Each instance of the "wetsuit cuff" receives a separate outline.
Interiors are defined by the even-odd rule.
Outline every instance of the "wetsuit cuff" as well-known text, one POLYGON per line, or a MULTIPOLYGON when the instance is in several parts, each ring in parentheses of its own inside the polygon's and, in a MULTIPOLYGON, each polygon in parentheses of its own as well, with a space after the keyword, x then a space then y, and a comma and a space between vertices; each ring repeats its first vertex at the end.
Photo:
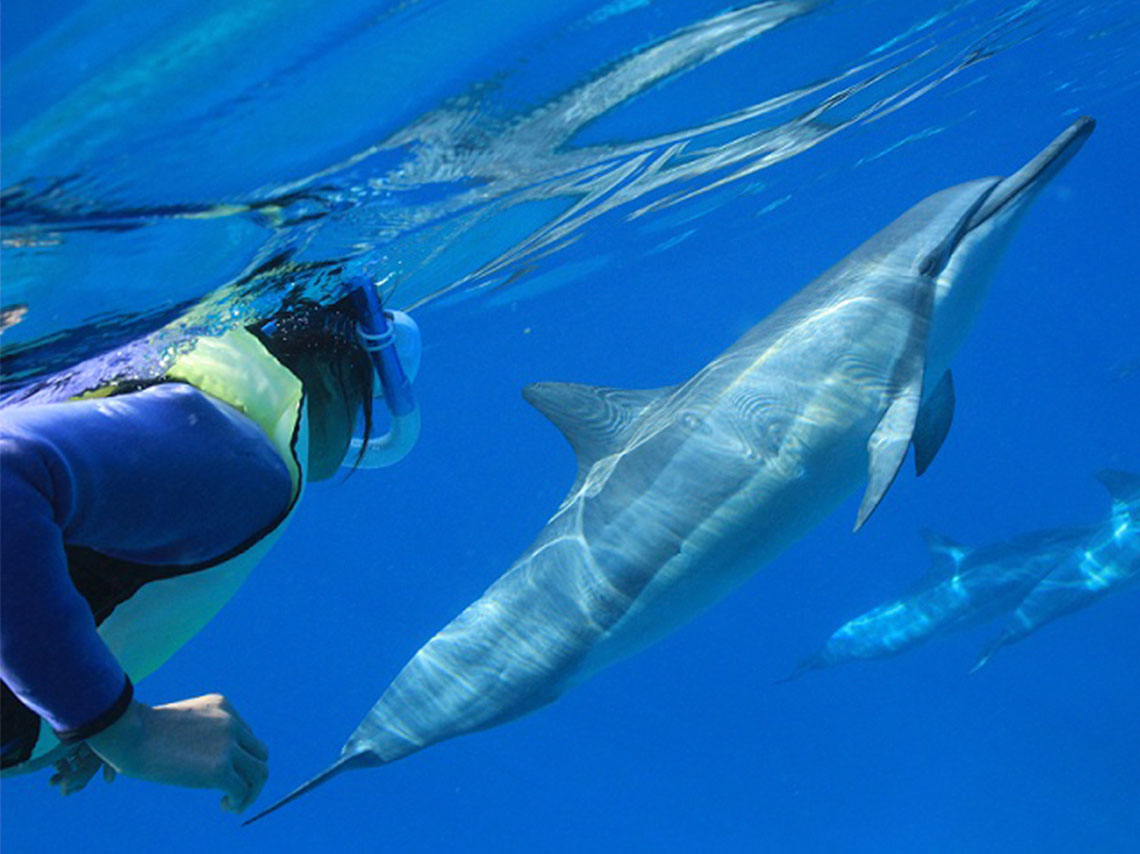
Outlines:
POLYGON ((97 735, 119 720, 129 707, 133 699, 134 694, 133 685, 129 677, 125 677, 123 689, 118 698, 108 709, 89 722, 77 728, 65 730, 56 730, 55 733, 60 742, 66 745, 75 744, 97 735))

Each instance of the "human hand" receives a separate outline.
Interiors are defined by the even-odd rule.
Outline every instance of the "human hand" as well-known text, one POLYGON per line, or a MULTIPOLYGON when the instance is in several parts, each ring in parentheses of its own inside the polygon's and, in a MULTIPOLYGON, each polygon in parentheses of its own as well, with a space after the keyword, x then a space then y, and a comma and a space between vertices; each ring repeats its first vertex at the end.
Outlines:
POLYGON ((54 763, 56 771, 49 780, 50 784, 59 788, 61 794, 66 796, 83 789, 99 769, 103 768, 104 778, 108 784, 115 779, 116 771, 106 763, 85 744, 81 744, 66 756, 54 763))
POLYGON ((122 718, 87 742, 97 755, 116 771, 127 776, 171 785, 216 789, 225 793, 220 806, 226 811, 240 813, 256 799, 268 777, 267 750, 224 697, 217 693, 150 708, 135 700, 122 718))

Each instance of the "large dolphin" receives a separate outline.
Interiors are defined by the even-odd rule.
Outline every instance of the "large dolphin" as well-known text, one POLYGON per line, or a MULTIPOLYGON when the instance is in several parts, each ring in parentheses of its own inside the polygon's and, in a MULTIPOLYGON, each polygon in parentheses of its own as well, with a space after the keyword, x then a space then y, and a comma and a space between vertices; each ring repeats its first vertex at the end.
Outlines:
POLYGON ((947 367, 981 303, 1000 255, 1032 200, 1084 143, 1095 122, 1081 117, 1012 177, 973 180, 926 198, 800 291, 689 380, 677 386, 641 392, 554 382, 528 386, 523 395, 561 429, 578 454, 578 476, 566 498, 532 545, 500 579, 415 654, 353 733, 334 764, 250 822, 345 770, 387 764, 445 739, 504 723, 549 703, 599 669, 648 645, 702 611, 803 535, 869 476, 855 528, 863 524, 884 496, 913 442, 919 473, 930 463, 950 425, 954 397, 947 367))
POLYGON ((1036 584, 1073 553, 1074 549, 1088 540, 1095 528, 1050 529, 1026 534, 1008 541, 976 548, 967 547, 933 532, 923 532, 933 560, 929 572, 909 593, 878 606, 846 622, 831 635, 817 654, 800 663, 786 682, 808 671, 852 661, 887 657, 909 650, 931 639, 982 624, 1012 610, 1036 584))
POLYGON ((1103 470, 1096 475, 1111 495, 1112 511, 1106 523, 1089 530, 1088 534, 1074 545, 1052 571, 1034 586, 1016 608, 1000 635, 983 650, 972 669, 976 671, 985 665, 1000 648, 1020 640, 1053 620, 1084 608, 1109 595, 1140 581, 1140 476, 1116 470, 1103 470))

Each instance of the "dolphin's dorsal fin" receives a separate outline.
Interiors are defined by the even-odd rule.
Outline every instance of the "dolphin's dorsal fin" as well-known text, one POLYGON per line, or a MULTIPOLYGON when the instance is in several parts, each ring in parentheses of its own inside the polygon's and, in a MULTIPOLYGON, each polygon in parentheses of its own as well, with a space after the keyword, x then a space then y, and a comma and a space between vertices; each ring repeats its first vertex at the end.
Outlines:
POLYGON ((1140 476, 1133 473, 1111 469, 1105 469, 1096 472, 1095 476, 1104 486, 1109 493, 1114 505, 1123 505, 1127 508, 1130 515, 1137 515, 1137 506, 1140 502, 1140 476))
POLYGON ((924 528, 920 533, 931 554, 932 561, 929 575, 940 577, 949 577, 956 574, 969 552, 969 548, 937 532, 924 528))
POLYGON ((580 471, 589 468, 594 462, 612 453, 624 443, 631 426, 648 406, 671 392, 673 387, 648 390, 633 390, 557 382, 545 382, 527 385, 522 391, 524 399, 550 420, 564 435, 577 454, 580 471))

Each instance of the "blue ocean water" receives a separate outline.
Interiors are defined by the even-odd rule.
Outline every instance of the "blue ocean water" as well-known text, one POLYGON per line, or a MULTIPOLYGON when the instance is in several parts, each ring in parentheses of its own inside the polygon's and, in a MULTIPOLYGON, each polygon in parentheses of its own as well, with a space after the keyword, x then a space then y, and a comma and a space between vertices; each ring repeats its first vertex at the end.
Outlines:
POLYGON ((574 457, 557 431, 518 397, 521 385, 543 379, 648 389, 685 379, 803 284, 926 194, 966 179, 1013 171, 1080 114, 1097 117, 1098 131, 1037 202, 1011 247, 975 328, 953 364, 959 404, 950 438, 923 479, 904 470, 869 525, 851 535, 858 496, 731 596, 653 648, 608 670, 541 712, 500 728, 439 745, 392 766, 345 776, 250 829, 217 810, 215 795, 118 779, 61 800, 42 776, 4 779, 0 830, 4 850, 482 851, 1127 852, 1140 850, 1140 597, 1134 589, 1051 625, 968 676, 976 652, 998 626, 975 629, 889 660, 845 666, 774 685, 843 621, 903 591, 928 567, 920 527, 980 545, 1032 529, 1102 521, 1109 503, 1091 473, 1106 466, 1140 472, 1140 308, 1133 257, 1139 241, 1140 7, 1134 1, 726 3, 625 0, 614 2, 153 2, 94 0, 3 5, 3 382, 9 390, 173 322, 222 327, 267 312, 288 292, 328 295, 339 268, 387 276, 390 304, 413 310, 427 342, 418 390, 426 421, 420 446, 399 466, 310 486, 303 511, 247 585, 207 629, 138 690, 148 703, 223 691, 272 751, 264 803, 325 766, 407 658, 510 565, 554 510, 573 479, 574 457))

